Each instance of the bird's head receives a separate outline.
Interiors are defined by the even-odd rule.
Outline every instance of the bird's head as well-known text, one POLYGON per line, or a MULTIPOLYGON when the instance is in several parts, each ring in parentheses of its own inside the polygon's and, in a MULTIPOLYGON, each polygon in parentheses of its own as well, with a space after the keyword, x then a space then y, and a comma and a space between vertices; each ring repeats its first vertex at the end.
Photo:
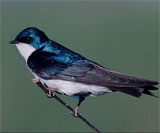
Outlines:
POLYGON ((27 61, 28 58, 32 53, 38 49, 43 48, 49 45, 50 45, 50 41, 48 37, 46 36, 44 32, 34 27, 29 27, 25 29, 19 33, 13 41, 10 41, 10 44, 15 44, 18 49, 20 53, 24 58, 27 61))
POLYGON ((18 34, 14 40, 9 43, 13 44, 17 44, 19 45, 24 44, 29 45, 35 48, 36 49, 38 49, 45 45, 45 43, 49 41, 49 39, 45 34, 44 32, 34 27, 29 27, 25 29, 18 34))

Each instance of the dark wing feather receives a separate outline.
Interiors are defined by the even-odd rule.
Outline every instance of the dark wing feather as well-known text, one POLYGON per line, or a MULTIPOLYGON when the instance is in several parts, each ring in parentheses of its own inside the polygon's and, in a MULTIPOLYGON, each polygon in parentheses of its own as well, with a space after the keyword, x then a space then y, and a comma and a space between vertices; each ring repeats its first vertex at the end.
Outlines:
POLYGON ((62 75, 70 76, 76 77, 75 78, 75 81, 84 83, 89 84, 94 84, 99 86, 114 87, 141 87, 150 85, 154 85, 158 84, 158 82, 137 78, 112 71, 97 64, 93 62, 84 60, 84 61, 75 62, 73 66, 70 67, 61 72, 62 75), (78 76, 74 76, 74 71, 69 71, 74 69, 71 69, 75 67, 79 72, 80 70, 82 75, 78 76), (85 68, 87 67, 88 69, 85 68))
POLYGON ((70 81, 74 81, 87 84, 93 84, 98 86, 115 87, 138 87, 149 86, 158 84, 158 82, 137 78, 112 71, 97 64, 91 61, 85 59, 83 60, 78 60, 74 62, 70 63, 64 63, 59 60, 55 60, 55 59, 50 57, 56 57, 57 55, 53 53, 44 52, 40 50, 37 50, 30 56, 27 62, 28 66, 32 69, 32 71, 42 78, 46 79, 60 79, 70 81))
POLYGON ((58 73, 59 73, 65 69, 67 69, 68 65, 66 63, 60 62, 56 60, 51 59, 54 57, 58 57, 57 56, 55 53, 51 53, 42 51, 43 47, 42 47, 31 54, 27 61, 27 64, 31 70, 39 76, 46 79, 46 78, 50 78, 52 76, 57 74, 58 73))

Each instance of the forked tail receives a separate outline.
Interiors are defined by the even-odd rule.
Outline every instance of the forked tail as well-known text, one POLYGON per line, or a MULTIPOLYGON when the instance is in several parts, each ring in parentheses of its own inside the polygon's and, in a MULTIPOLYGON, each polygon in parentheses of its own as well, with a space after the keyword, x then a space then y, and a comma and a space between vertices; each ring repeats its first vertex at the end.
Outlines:
POLYGON ((154 90, 158 90, 159 88, 152 86, 143 86, 145 87, 136 88, 128 87, 124 87, 118 88, 117 87, 118 91, 134 96, 136 97, 140 97, 143 93, 144 94, 156 97, 158 98, 160 96, 157 96, 150 91, 154 90))

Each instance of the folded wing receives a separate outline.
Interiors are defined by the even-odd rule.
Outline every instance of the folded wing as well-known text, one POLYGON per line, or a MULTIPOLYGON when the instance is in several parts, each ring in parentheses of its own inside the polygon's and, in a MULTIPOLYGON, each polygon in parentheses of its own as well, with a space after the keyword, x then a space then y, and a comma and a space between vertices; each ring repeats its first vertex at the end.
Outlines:
POLYGON ((47 79, 60 79, 70 81, 74 81, 86 84, 90 84, 99 86, 112 87, 139 87, 150 86, 158 84, 158 82, 138 78, 126 75, 116 72, 110 70, 91 61, 85 59, 83 60, 79 60, 69 63, 63 63, 56 54, 53 53, 43 52, 41 48, 33 53, 32 54, 29 58, 27 62, 28 66, 32 69, 32 71, 42 78, 47 79))

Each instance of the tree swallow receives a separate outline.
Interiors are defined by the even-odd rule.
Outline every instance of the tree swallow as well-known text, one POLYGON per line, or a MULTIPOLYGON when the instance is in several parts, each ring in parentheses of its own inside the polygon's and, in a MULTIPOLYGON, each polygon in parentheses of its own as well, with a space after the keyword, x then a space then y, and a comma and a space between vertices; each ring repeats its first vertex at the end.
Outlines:
POLYGON ((95 96, 118 91, 137 97, 141 97, 142 93, 157 97, 149 90, 155 90, 159 89, 153 86, 158 84, 158 82, 139 78, 134 77, 116 72, 102 66, 88 59, 81 55, 66 48, 58 43, 54 41, 49 39, 44 32, 34 27, 28 27, 19 33, 14 40, 9 43, 15 44, 18 49, 20 53, 24 58, 26 62, 28 68, 35 78, 32 80, 36 81, 39 80, 49 91, 49 97, 52 91, 54 91, 64 95, 75 97, 79 99, 78 103, 75 109, 75 115, 76 117, 80 105, 84 99, 88 96, 95 96))

